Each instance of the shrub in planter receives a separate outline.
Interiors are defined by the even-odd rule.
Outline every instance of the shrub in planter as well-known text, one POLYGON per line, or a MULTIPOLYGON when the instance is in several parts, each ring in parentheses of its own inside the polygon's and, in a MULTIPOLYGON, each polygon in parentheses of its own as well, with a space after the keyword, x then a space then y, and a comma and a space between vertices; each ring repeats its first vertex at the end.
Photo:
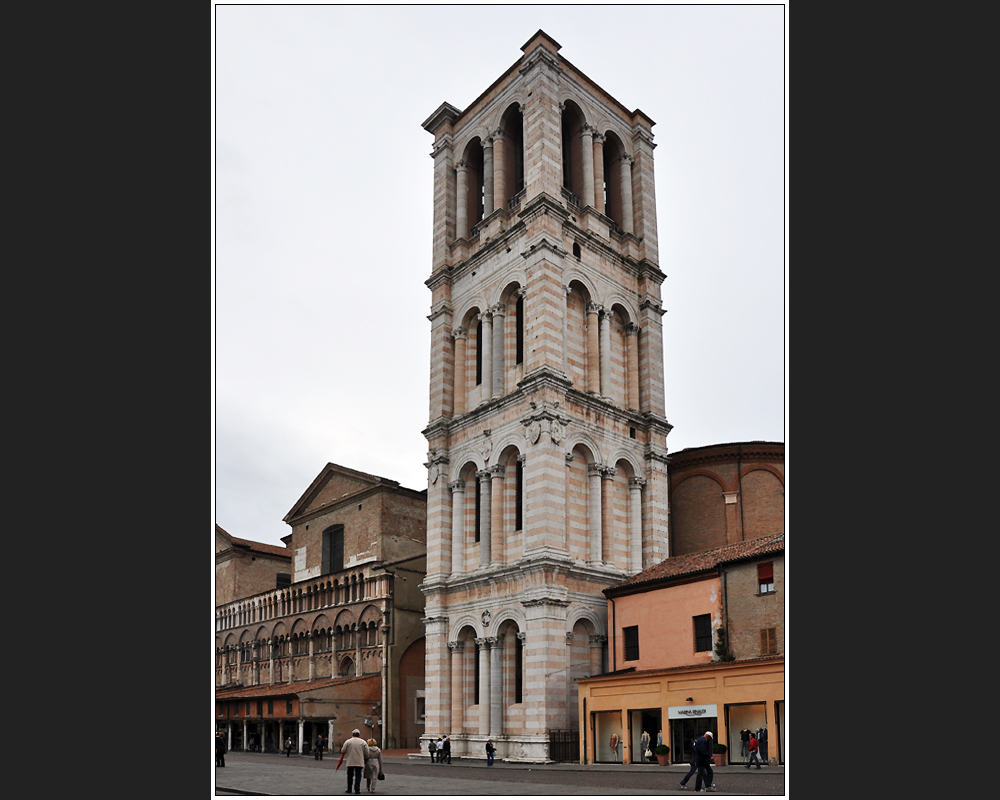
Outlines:
POLYGON ((660 766, 669 765, 669 747, 661 744, 662 745, 656 745, 654 749, 654 753, 660 766))
POLYGON ((727 745, 717 743, 713 743, 713 761, 716 766, 723 766, 725 758, 725 754, 728 749, 727 745))

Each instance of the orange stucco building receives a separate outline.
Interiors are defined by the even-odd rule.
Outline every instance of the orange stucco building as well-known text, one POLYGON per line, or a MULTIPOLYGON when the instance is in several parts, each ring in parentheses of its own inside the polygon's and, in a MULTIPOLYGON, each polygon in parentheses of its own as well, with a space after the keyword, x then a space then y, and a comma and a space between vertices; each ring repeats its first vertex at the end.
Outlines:
POLYGON ((621 762, 628 764, 649 761, 641 744, 644 731, 650 735, 652 747, 659 741, 668 746, 672 763, 687 763, 691 741, 709 729, 728 750, 721 763, 746 763, 742 732, 766 731, 769 757, 784 762, 784 534, 780 534, 671 558, 603 591, 608 601, 609 661, 607 674, 578 680, 582 763, 621 762), (619 744, 612 750, 612 733, 619 744))

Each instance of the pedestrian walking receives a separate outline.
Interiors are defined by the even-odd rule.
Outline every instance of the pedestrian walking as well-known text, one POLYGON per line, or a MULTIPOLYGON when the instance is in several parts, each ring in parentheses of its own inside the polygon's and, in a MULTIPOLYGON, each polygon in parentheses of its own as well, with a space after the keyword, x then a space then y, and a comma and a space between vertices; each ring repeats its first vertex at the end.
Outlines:
POLYGON ((438 763, 443 763, 443 757, 444 759, 443 751, 443 737, 439 737, 436 744, 437 752, 437 759, 438 763))
POLYGON ((340 765, 346 761, 347 771, 347 786, 346 793, 360 794, 360 783, 369 750, 368 744, 360 736, 360 731, 356 729, 352 731, 352 737, 342 745, 342 756, 337 768, 339 771, 340 765))
POLYGON ((443 758, 446 759, 447 763, 450 764, 452 763, 451 758, 451 750, 450 737, 445 736, 443 744, 443 758))
POLYGON ((493 766, 496 749, 491 738, 486 743, 487 765, 489 768, 493 766))
POLYGON ((291 737, 290 736, 286 738, 285 746, 286 752, 286 757, 289 757, 294 745, 291 737))
POLYGON ((704 735, 696 741, 695 748, 698 772, 697 773, 695 791, 701 791, 702 782, 704 782, 706 792, 717 790, 713 782, 714 776, 713 763, 713 734, 708 730, 704 735))
POLYGON ((323 760, 323 752, 324 740, 321 734, 316 737, 314 756, 315 760, 323 760))
POLYGON ((746 767, 749 770, 752 764, 756 763, 758 771, 761 767, 759 756, 759 742, 755 735, 752 732, 749 741, 749 760, 746 767))
POLYGON ((679 783, 680 789, 686 789, 688 788, 687 784, 690 778, 697 773, 698 769, 697 762, 696 745, 698 740, 694 739, 691 744, 689 764, 689 771, 679 783))
POLYGON ((368 751, 365 757, 364 774, 366 781, 366 786, 369 793, 374 793, 378 780, 384 779, 382 759, 381 751, 373 737, 367 740, 368 751))
POLYGON ((429 743, 428 748, 430 756, 431 763, 435 763, 437 755, 437 746, 436 741, 432 738, 429 743))
POLYGON ((216 767, 225 767, 225 756, 226 748, 225 735, 221 732, 217 732, 215 741, 216 759, 216 767))

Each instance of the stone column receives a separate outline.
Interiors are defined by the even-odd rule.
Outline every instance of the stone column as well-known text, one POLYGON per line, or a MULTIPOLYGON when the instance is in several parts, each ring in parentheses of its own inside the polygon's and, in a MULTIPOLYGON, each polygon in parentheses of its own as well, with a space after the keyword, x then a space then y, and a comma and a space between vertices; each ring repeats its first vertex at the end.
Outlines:
POLYGON ((631 561, 630 568, 632 572, 638 572, 643 569, 642 558, 643 547, 642 536, 641 503, 641 494, 642 488, 645 484, 645 479, 641 477, 630 477, 629 482, 630 506, 630 543, 631 561))
POLYGON ((326 741, 327 752, 331 754, 333 753, 333 745, 334 723, 332 719, 327 721, 328 731, 326 741))
POLYGON ((493 334, 492 375, 492 397, 498 397, 504 395, 504 354, 506 339, 505 321, 506 317, 504 304, 497 304, 491 309, 493 320, 492 330, 493 334))
POLYGON ((605 563, 614 563, 614 528, 613 479, 617 471, 611 467, 605 467, 602 473, 601 480, 602 508, 601 512, 602 518, 602 558, 605 563))
POLYGON ((489 735, 490 727, 491 693, 489 650, 490 638, 475 639, 479 647, 479 662, 480 684, 479 689, 480 735, 489 735))
POLYGON ((569 378, 568 363, 568 321, 569 311, 568 306, 571 289, 565 285, 562 287, 563 293, 562 337, 562 369, 564 374, 569 378))
POLYGON ((465 479, 459 479, 449 483, 448 487, 452 490, 452 541, 451 564, 451 575, 457 575, 464 572, 466 562, 465 551, 467 544, 465 533, 465 479))
POLYGON ((583 174, 583 195, 581 199, 581 207, 595 206, 594 154, 592 129, 588 125, 584 125, 580 131, 583 174))
POLYGON ((482 331, 483 341, 481 346, 482 354, 482 363, 481 367, 482 379, 482 402, 488 402, 492 396, 492 368, 492 351, 493 347, 492 338, 492 313, 487 311, 480 314, 479 318, 482 322, 482 331))
POLYGON ((503 133, 499 130, 493 134, 493 188, 494 194, 493 203, 494 209, 506 209, 508 201, 506 183, 506 141, 503 133))
POLYGON ((599 345, 599 315, 602 307, 590 301, 587 305, 587 392, 596 394, 600 394, 599 345))
POLYGON ((464 669, 463 671, 464 641, 455 641, 447 643, 451 654, 450 659, 451 665, 450 708, 451 712, 450 729, 454 734, 463 733, 465 700, 463 688, 464 669))
POLYGON ((271 640, 273 639, 268 639, 267 641, 269 656, 269 685, 274 685, 275 681, 275 655, 274 651, 277 643, 271 640))
POLYGON ((593 157, 594 161, 595 185, 595 209, 602 214, 606 213, 604 182, 605 178, 604 173, 603 150, 604 136, 595 132, 593 147, 594 153, 593 157))
POLYGON ((363 675, 362 664, 361 639, 360 630, 355 622, 353 631, 354 635, 355 655, 355 676, 360 677, 363 675))
POLYGON ((243 745, 243 750, 246 752, 248 748, 248 721, 244 718, 243 725, 243 735, 242 739, 243 745))
POLYGON ((603 670, 603 647, 608 637, 602 635, 589 635, 590 653, 590 676, 602 674, 603 670))
POLYGON ((603 466, 591 462, 588 466, 588 512, 590 531, 589 563, 599 565, 602 561, 602 526, 601 479, 603 466))
POLYGON ((479 567, 484 568, 489 567, 491 555, 491 519, 492 515, 491 504, 491 481, 492 473, 488 470, 484 470, 476 474, 480 479, 480 550, 479 567))
POLYGON ((610 309, 604 309, 600 323, 600 359, 601 397, 610 398, 612 393, 611 360, 610 330, 612 313, 610 309))
POLYGON ((301 755, 303 751, 304 737, 304 720, 301 716, 298 720, 298 736, 297 753, 301 755))
POLYGON ((492 139, 487 138, 482 141, 483 154, 484 182, 483 198, 484 206, 484 219, 490 215, 494 209, 494 158, 493 151, 494 147, 492 139))
POLYGON ((500 643, 496 637, 492 637, 488 640, 490 644, 490 693, 489 702, 490 706, 489 735, 495 739, 500 736, 503 719, 502 688, 502 650, 500 643))
POLYGON ((499 464, 489 468, 492 477, 491 484, 490 564, 498 565, 503 561, 503 552, 506 533, 504 523, 504 479, 506 468, 499 464))
POLYGON ((462 326, 454 331, 455 347, 454 386, 454 417, 465 413, 467 409, 467 393, 466 380, 467 368, 466 359, 467 332, 462 326))
POLYGON ((622 230, 629 232, 634 233, 632 189, 631 167, 632 163, 632 158, 627 155, 623 155, 621 159, 620 174, 621 178, 622 224, 622 230))
POLYGON ((467 164, 463 161, 458 161, 455 168, 457 177, 456 238, 461 239, 468 239, 469 234, 468 215, 468 187, 467 164))
POLYGON ((639 368, 638 364, 639 328, 635 323, 629 323, 626 327, 627 373, 627 408, 638 410, 640 406, 639 395, 639 368))

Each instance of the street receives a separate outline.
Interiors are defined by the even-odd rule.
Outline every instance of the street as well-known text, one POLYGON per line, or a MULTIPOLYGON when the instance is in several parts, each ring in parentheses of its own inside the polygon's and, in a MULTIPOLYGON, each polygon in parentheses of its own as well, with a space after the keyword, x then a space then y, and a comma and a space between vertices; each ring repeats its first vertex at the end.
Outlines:
MULTIPOLYGON (((675 795, 694 794, 695 778, 690 779, 687 790, 681 790, 677 782, 688 772, 685 766, 552 764, 538 765, 497 763, 489 769, 484 761, 464 762, 456 759, 453 764, 432 764, 426 760, 411 760, 403 755, 383 756, 385 780, 378 783, 375 795, 448 796, 538 796, 577 795, 584 796, 675 795)), ((347 779, 345 766, 336 771, 339 755, 328 755, 322 762, 308 756, 231 752, 226 755, 226 768, 214 768, 216 794, 252 794, 294 796, 332 795, 345 793, 347 779)), ((759 771, 734 765, 715 769, 715 784, 719 795, 760 796, 779 796, 785 793, 784 767, 767 767, 759 771)), ((367 793, 362 779, 361 793, 367 793)))

